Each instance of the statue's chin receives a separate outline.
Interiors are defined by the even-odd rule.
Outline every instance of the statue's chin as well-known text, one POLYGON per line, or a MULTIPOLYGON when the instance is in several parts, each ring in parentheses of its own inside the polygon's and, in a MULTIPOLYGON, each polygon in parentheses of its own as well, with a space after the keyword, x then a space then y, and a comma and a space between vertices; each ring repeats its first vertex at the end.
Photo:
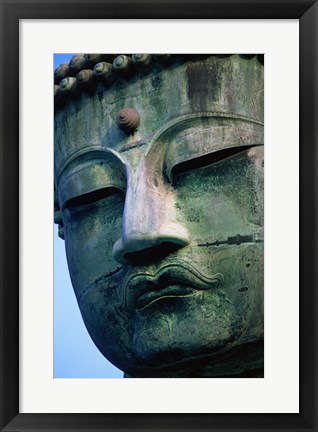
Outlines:
POLYGON ((133 350, 138 363, 152 367, 156 367, 160 365, 164 367, 181 362, 187 362, 195 357, 210 354, 214 354, 225 349, 227 345, 234 342, 239 337, 239 327, 233 306, 222 293, 211 292, 199 292, 195 295, 180 297, 164 297, 155 301, 145 308, 136 311, 134 322, 133 350))
POLYGON ((125 377, 146 378, 190 378, 237 377, 258 377, 260 378, 264 376, 264 343, 262 338, 253 342, 230 345, 215 351, 205 352, 187 353, 182 360, 168 364, 162 364, 156 367, 149 365, 143 365, 135 367, 125 372, 125 377))

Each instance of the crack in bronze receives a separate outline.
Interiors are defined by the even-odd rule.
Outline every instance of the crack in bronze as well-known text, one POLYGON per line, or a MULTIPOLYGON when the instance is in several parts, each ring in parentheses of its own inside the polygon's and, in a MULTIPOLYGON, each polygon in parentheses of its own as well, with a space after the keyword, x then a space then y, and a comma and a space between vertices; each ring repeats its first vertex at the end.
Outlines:
POLYGON ((148 144, 150 142, 147 140, 141 140, 133 144, 126 145, 116 151, 120 152, 118 153, 123 153, 136 148, 141 147, 148 144))
POLYGON ((217 240, 215 242, 211 242, 201 243, 197 244, 198 247, 202 247, 217 246, 225 244, 234 245, 240 245, 243 243, 264 243, 263 239, 256 238, 256 236, 254 235, 243 235, 237 234, 236 236, 228 237, 227 241, 226 239, 221 241, 217 240))

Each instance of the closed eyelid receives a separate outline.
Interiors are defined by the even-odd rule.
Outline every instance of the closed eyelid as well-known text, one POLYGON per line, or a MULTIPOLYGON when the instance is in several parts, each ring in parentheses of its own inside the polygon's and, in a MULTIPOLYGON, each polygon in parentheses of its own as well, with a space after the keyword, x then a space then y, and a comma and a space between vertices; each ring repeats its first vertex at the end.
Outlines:
POLYGON ((118 188, 112 187, 107 187, 109 188, 104 188, 93 191, 70 199, 65 202, 63 206, 63 210, 66 209, 78 208, 87 205, 94 203, 110 196, 116 195, 123 196, 124 192, 118 188))
POLYGON ((114 189, 125 192, 126 186, 126 174, 122 168, 116 163, 103 160, 93 160, 86 163, 72 172, 69 172, 62 177, 59 186, 59 199, 61 208, 64 208, 71 203, 84 201, 97 199, 100 193, 102 195, 107 191, 114 189))
POLYGON ((173 166, 171 170, 169 179, 172 184, 173 182, 173 178, 177 175, 188 171, 192 171, 210 165, 215 164, 238 154, 250 148, 252 146, 248 146, 242 147, 233 147, 224 149, 211 153, 192 159, 180 163, 173 166))
POLYGON ((253 146, 263 145, 263 126, 247 123, 245 124, 221 124, 198 128, 189 128, 178 135, 169 144, 166 151, 164 161, 164 171, 170 182, 173 181, 173 175, 176 171, 176 167, 182 168, 193 169, 203 163, 215 163, 238 152, 253 146))

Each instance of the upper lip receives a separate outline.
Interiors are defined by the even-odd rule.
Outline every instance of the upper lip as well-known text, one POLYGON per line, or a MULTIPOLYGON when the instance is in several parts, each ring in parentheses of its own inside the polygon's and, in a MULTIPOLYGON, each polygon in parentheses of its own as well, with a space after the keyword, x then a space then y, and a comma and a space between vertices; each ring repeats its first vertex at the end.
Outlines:
POLYGON ((184 295, 188 293, 192 290, 207 290, 220 287, 223 283, 224 279, 223 275, 219 273, 209 276, 204 275, 188 263, 169 263, 162 266, 157 270, 153 272, 148 271, 133 273, 129 274, 124 284, 123 291, 124 296, 123 301, 125 309, 133 310, 136 309, 138 300, 144 293, 149 293, 150 302, 154 297, 159 298, 166 295, 184 295), (168 287, 174 287, 169 290, 168 287))

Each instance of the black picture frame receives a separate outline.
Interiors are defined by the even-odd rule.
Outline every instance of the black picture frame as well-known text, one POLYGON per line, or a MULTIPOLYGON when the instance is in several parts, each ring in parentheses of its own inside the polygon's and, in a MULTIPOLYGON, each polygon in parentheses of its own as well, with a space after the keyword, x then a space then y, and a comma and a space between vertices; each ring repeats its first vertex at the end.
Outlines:
POLYGON ((50 0, 0 0, 1 26, 1 152, 0 161, 1 189, 0 218, 1 240, 0 259, 1 295, 0 299, 1 315, 0 368, 1 384, 0 431, 158 431, 241 431, 246 430, 265 431, 270 430, 317 431, 318 406, 317 365, 317 234, 317 122, 318 6, 317 1, 307 0, 251 0, 129 1, 90 1, 68 0, 63 2, 50 0), (19 19, 90 19, 127 19, 183 19, 187 18, 234 19, 299 19, 300 27, 300 324, 300 414, 48 414, 19 414, 19 127, 19 19))

